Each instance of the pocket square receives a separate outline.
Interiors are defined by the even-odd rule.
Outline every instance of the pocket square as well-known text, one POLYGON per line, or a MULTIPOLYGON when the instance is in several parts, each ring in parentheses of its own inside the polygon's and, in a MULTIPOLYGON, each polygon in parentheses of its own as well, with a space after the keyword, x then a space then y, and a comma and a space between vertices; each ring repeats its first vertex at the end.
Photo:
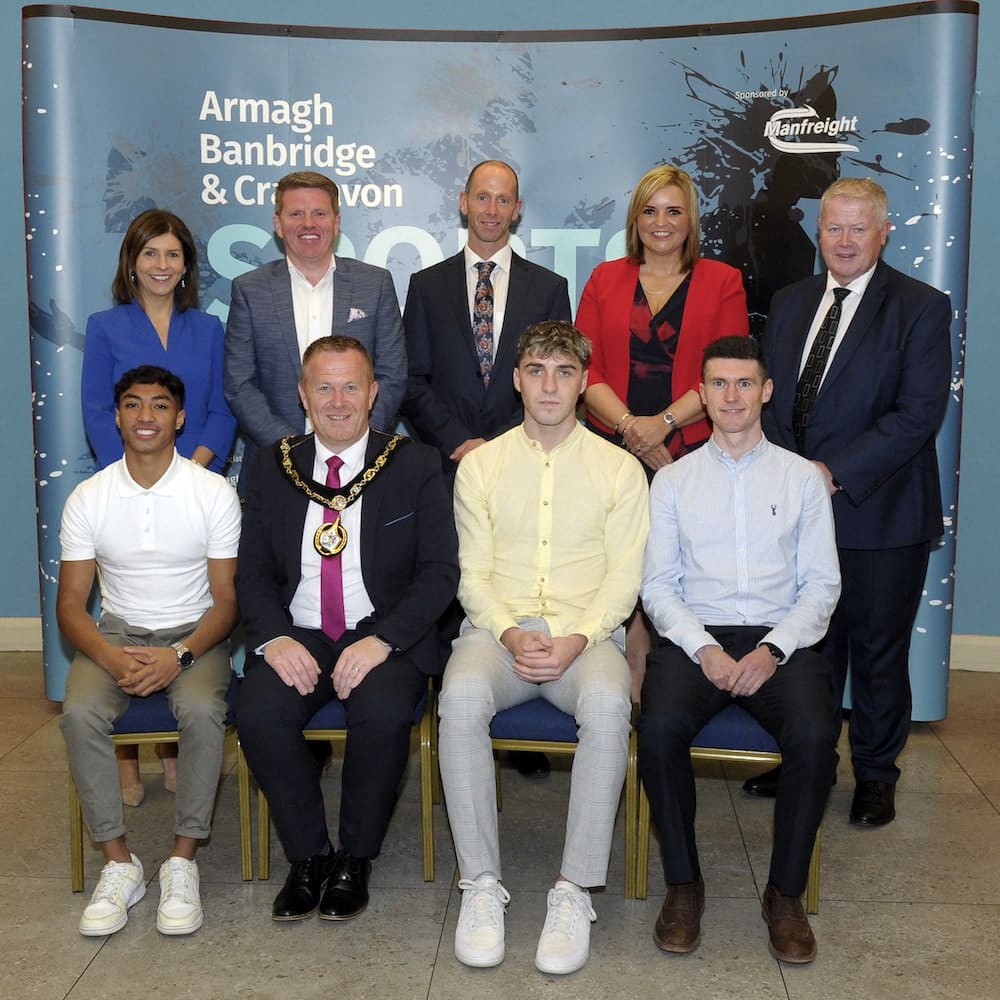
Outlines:
POLYGON ((367 318, 367 313, 363 310, 352 306, 349 311, 348 323, 358 320, 367 318))

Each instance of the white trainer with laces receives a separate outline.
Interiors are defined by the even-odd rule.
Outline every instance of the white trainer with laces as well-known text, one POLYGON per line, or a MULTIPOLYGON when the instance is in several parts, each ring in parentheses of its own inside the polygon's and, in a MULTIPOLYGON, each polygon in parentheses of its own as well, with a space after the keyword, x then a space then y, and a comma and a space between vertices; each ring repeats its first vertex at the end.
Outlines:
POLYGON ((125 926, 128 918, 128 909, 142 899, 146 891, 143 868, 138 858, 131 853, 131 863, 109 861, 102 869, 100 878, 89 903, 85 909, 79 923, 80 933, 86 936, 101 936, 113 934, 125 926))
POLYGON ((496 966, 502 962, 505 954, 505 909, 510 900, 510 895, 495 877, 483 875, 474 880, 460 880, 459 887, 462 891, 462 902, 455 935, 455 954, 457 959, 467 966, 484 968, 496 966))
POLYGON ((170 857, 160 866, 159 877, 161 896, 157 911, 156 928, 163 935, 183 935, 192 933, 203 925, 203 911, 199 894, 200 880, 196 861, 177 857, 170 857))
POLYGON ((589 957, 590 943, 590 926, 597 918, 591 904, 590 893, 570 882, 559 880, 548 894, 546 919, 540 936, 535 959, 536 968, 543 973, 562 975, 574 972, 583 967, 589 957))

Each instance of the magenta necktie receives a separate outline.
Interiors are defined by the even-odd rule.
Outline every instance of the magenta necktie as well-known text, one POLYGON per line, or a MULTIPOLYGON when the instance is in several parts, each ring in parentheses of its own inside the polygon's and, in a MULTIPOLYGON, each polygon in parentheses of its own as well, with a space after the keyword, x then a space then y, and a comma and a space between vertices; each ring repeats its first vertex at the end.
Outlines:
POLYGON ((491 274, 496 265, 495 262, 480 262, 476 264, 478 272, 473 313, 473 331, 480 372, 485 388, 489 385, 493 364, 493 325, 494 301, 491 274))
MULTIPOLYGON (((321 557, 321 630, 332 640, 337 641, 346 630, 341 559, 341 553, 336 555, 321 557)), ((333 455, 327 460, 328 470, 326 482, 327 487, 337 488, 341 485, 339 472, 344 460, 337 455, 333 455)), ((335 523, 341 516, 341 512, 327 508, 324 515, 324 523, 335 523)))

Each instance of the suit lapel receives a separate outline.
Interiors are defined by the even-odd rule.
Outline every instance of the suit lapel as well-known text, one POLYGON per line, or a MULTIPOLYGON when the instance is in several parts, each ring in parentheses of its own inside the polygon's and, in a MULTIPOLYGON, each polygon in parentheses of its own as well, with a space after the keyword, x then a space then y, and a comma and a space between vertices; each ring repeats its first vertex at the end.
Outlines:
POLYGON ((454 329, 461 332, 459 339, 462 345, 460 349, 468 355, 477 368, 478 360, 475 350, 469 304, 464 250, 460 252, 448 261, 446 279, 446 291, 454 316, 454 329))
MULTIPOLYGON (((286 511, 286 520, 285 527, 287 543, 285 549, 287 578, 290 582, 295 581, 291 588, 293 593, 301 574, 302 539, 306 514, 310 501, 301 491, 286 483, 291 498, 286 511)), ((315 447, 314 438, 311 434, 307 440, 296 449, 296 461, 302 471, 311 478, 315 459, 315 447)))
MULTIPOLYGON (((362 573, 367 582, 368 575, 364 568, 375 566, 377 530, 380 520, 380 510, 386 487, 384 469, 364 490, 362 501, 361 534, 360 544, 362 573)), ((370 467, 372 463, 385 447, 389 439, 389 435, 371 429, 365 457, 366 467, 370 467)))
POLYGON ((288 353, 290 363, 294 372, 298 373, 301 363, 301 354, 299 349, 291 288, 291 279, 285 259, 274 262, 270 283, 273 303, 281 338, 288 353))
MULTIPOLYGON (((524 267, 522 258, 517 254, 512 252, 510 273, 503 322, 494 367, 500 370, 513 370, 517 341, 526 324, 524 318, 526 305, 530 300, 529 284, 531 280, 524 267)), ((491 379, 490 388, 495 383, 491 379)))
POLYGON ((353 292, 353 276, 349 262, 335 256, 336 264, 333 283, 333 316, 331 334, 348 336, 348 325, 353 292))
POLYGON ((865 291, 842 341, 831 363, 830 368, 820 387, 817 399, 848 369, 856 352, 866 339, 885 298, 887 281, 886 266, 880 261, 865 291))

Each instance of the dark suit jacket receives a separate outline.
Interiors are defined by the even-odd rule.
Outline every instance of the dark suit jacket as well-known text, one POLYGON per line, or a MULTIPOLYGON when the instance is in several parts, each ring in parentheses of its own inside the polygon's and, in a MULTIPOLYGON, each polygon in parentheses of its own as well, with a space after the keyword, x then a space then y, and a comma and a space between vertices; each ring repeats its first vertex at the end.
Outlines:
POLYGON ((446 468, 453 474, 455 465, 448 457, 465 440, 478 437, 490 439, 520 423, 523 413, 520 397, 513 386, 517 338, 527 327, 545 319, 572 319, 566 279, 513 253, 503 324, 489 388, 484 390, 471 327, 464 255, 460 253, 411 276, 404 315, 408 361, 408 382, 402 413, 421 440, 438 448, 446 468))
MULTIPOLYGON (((943 528, 935 437, 945 412, 950 384, 950 301, 946 295, 879 262, 819 392, 809 418, 802 454, 825 463, 843 489, 833 497, 838 546, 845 548, 878 549, 915 545, 941 536, 943 528)), ((803 279, 774 295, 763 336, 765 359, 774 384, 773 396, 763 415, 764 431, 771 441, 797 452, 792 426, 792 413, 803 345, 826 285, 826 274, 803 279)))
MULTIPOLYGON (((439 673, 442 668, 435 622, 455 597, 458 578, 457 539, 450 499, 435 453, 414 441, 400 443, 388 464, 364 490, 361 527, 361 564, 365 585, 375 609, 374 614, 378 634, 407 653, 422 672, 439 673)), ((302 533, 309 499, 284 476, 275 446, 259 453, 245 510, 235 585, 249 650, 288 631, 291 620, 288 607, 300 580, 302 533)), ((316 451, 311 435, 296 450, 297 464, 311 471, 316 451)), ((384 447, 388 436, 372 430, 365 459, 371 462, 384 447)))
MULTIPOLYGON (((246 440, 244 468, 251 466, 255 451, 305 429, 305 415, 297 392, 301 360, 296 331, 290 277, 285 259, 278 259, 239 277, 233 282, 225 342, 224 385, 226 398, 246 440)), ((335 257, 333 335, 352 336, 361 342, 372 356, 379 392, 371 414, 371 426, 392 431, 406 384, 406 352, 399 307, 391 277, 386 270, 348 258, 335 257)))

